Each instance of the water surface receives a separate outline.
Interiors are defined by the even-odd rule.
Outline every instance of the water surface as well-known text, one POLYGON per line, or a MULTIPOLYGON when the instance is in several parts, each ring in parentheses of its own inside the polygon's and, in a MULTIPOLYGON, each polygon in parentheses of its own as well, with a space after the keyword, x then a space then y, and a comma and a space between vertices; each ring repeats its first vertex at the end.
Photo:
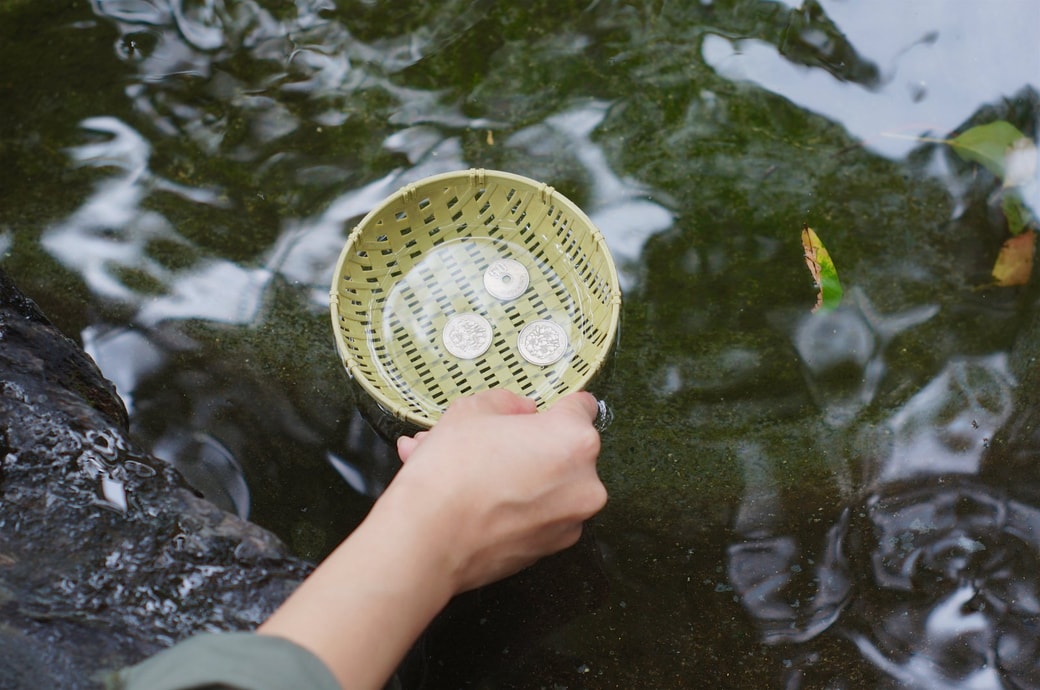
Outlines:
POLYGON ((582 207, 602 229, 620 269, 625 293, 620 343, 601 394, 616 414, 604 438, 601 472, 612 498, 579 547, 501 585, 460 600, 439 619, 408 666, 413 687, 549 688, 822 687, 1018 688, 1040 686, 1036 437, 1035 356, 1040 342, 1034 288, 987 289, 994 258, 1007 233, 995 178, 932 140, 1002 118, 1036 140, 1040 83, 1040 6, 1028 0, 635 2, 445 2, 405 6, 367 1, 80 0, 58 4, 0 1, 0 244, 4 268, 68 334, 79 336, 126 399, 135 431, 156 454, 175 462, 211 499, 272 529, 304 557, 321 558, 356 524, 397 467, 394 456, 360 418, 332 344, 326 301, 334 263, 352 225, 387 194, 426 175, 472 167, 499 168, 548 182, 582 207), (798 238, 804 222, 819 232, 836 262, 847 296, 838 312, 811 314, 815 293, 798 238))

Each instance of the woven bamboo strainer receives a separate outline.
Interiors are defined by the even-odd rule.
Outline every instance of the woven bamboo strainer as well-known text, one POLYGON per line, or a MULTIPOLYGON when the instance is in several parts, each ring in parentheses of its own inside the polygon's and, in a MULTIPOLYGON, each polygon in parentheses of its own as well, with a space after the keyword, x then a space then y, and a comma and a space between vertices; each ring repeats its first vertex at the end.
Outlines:
POLYGON ((531 398, 542 408, 561 395, 584 388, 602 368, 617 336, 621 295, 615 266, 602 235, 576 205, 547 185, 512 173, 475 169, 437 175, 403 187, 366 215, 350 234, 335 268, 330 303, 336 346, 350 375, 382 410, 411 425, 428 429, 454 398, 492 387, 503 387, 531 398))

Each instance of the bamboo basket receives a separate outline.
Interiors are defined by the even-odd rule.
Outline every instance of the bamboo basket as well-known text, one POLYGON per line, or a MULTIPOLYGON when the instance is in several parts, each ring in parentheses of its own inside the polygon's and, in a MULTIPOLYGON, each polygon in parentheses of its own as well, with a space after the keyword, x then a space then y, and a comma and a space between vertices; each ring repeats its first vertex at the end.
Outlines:
POLYGON ((508 172, 474 169, 433 176, 401 188, 368 213, 351 232, 336 265, 329 299, 337 349, 350 376, 383 412, 415 429, 430 428, 455 397, 500 386, 533 399, 541 409, 563 394, 583 389, 602 368, 617 338, 621 295, 616 268, 602 235, 576 205, 548 185, 508 172))

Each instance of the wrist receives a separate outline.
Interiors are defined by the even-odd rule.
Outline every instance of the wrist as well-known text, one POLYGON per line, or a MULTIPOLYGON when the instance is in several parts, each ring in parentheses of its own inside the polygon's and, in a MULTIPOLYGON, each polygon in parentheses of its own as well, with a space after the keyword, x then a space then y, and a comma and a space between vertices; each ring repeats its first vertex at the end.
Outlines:
POLYGON ((409 501, 411 492, 389 488, 359 527, 330 555, 260 629, 261 633, 284 637, 309 650, 325 663, 344 688, 380 689, 411 645, 455 593, 445 538, 435 526, 442 523, 434 519, 418 519, 415 510, 430 505, 430 501, 409 501))
POLYGON ((467 527, 468 520, 458 497, 438 494, 438 484, 428 481, 421 475, 412 476, 406 467, 390 485, 376 503, 359 530, 372 527, 373 534, 380 532, 384 540, 391 534, 389 546, 394 552, 393 557, 404 579, 415 579, 426 592, 443 606, 460 591, 460 572, 463 565, 458 555, 463 530, 467 527))

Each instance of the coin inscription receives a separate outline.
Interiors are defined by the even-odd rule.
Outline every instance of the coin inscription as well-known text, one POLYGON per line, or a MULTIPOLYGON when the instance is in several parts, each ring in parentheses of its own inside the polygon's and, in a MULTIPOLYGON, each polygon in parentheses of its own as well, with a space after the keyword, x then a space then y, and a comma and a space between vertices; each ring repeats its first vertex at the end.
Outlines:
POLYGON ((474 313, 466 313, 453 316, 446 323, 442 333, 442 342, 449 353, 461 359, 472 359, 478 357, 487 351, 492 341, 493 335, 491 324, 483 317, 474 313))
POLYGON ((530 363, 542 366, 552 364, 561 358, 567 350, 569 344, 565 330, 560 324, 550 320, 542 320, 527 324, 519 333, 517 344, 520 354, 530 363))
POLYGON ((500 300, 505 301, 517 298, 526 291, 530 283, 529 273, 523 264, 513 259, 500 259, 491 263, 483 276, 483 284, 488 293, 500 300))

